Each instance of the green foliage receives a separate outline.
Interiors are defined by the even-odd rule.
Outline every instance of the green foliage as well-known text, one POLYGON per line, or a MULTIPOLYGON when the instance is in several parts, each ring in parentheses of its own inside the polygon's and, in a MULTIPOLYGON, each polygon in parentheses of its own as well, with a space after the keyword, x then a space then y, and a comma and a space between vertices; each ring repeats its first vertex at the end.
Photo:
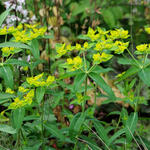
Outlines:
POLYGON ((149 150, 149 133, 150 127, 148 118, 146 123, 141 121, 149 112, 149 88, 150 84, 149 77, 150 73, 149 69, 150 61, 149 57, 150 51, 150 45, 145 43, 149 42, 150 26, 145 24, 149 21, 149 7, 147 3, 139 4, 132 3, 125 0, 112 1, 110 0, 83 0, 49 1, 35 0, 30 2, 26 0, 26 6, 29 11, 31 16, 36 15, 38 24, 23 24, 22 26, 20 21, 16 22, 14 28, 6 26, 2 28, 8 15, 21 15, 13 12, 9 9, 0 15, 0 34, 1 38, 0 49, 0 114, 0 146, 5 149, 30 150, 52 150, 56 149, 67 150, 86 150, 90 149, 95 150, 103 150, 142 149, 149 150), (12 141, 6 141, 9 137, 12 141))

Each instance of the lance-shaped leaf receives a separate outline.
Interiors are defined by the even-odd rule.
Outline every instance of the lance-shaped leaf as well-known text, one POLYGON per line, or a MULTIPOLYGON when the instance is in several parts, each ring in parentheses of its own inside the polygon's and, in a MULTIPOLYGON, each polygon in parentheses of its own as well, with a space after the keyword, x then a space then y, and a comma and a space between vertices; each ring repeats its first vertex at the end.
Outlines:
POLYGON ((13 73, 9 66, 1 66, 0 69, 0 77, 4 79, 5 85, 10 88, 13 89, 14 85, 13 77, 13 73))

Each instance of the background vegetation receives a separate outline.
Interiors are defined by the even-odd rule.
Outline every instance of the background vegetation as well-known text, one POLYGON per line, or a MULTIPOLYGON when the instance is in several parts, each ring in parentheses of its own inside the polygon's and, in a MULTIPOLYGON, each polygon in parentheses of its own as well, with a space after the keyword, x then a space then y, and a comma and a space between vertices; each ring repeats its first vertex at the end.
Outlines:
POLYGON ((150 36, 150 1, 146 0, 25 0, 2 0, 0 3, 0 90, 0 149, 5 150, 72 150, 116 150, 150 150, 150 91, 149 93, 150 82, 149 78, 150 72, 150 61, 149 56, 150 48, 149 44, 150 36), (98 51, 94 50, 97 43, 101 43, 104 48, 103 52, 106 52, 106 56, 102 54, 97 44, 98 51), (117 51, 119 46, 124 43, 125 48, 121 51, 117 51), (123 42, 116 46, 116 41, 123 42), (96 35, 101 36, 96 39, 96 35), (96 55, 96 51, 101 55, 96 55))

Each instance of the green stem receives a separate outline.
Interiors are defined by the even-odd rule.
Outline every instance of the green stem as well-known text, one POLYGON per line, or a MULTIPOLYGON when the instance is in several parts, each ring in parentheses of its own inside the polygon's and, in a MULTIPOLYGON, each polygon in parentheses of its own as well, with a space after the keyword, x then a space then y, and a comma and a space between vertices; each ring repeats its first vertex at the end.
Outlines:
POLYGON ((96 108, 96 95, 97 85, 95 85, 94 92, 94 103, 93 107, 96 108))
POLYGON ((148 53, 146 53, 144 60, 144 66, 145 64, 147 59, 148 53))
POLYGON ((137 64, 141 69, 142 67, 136 59, 131 53, 128 48, 127 50, 129 54, 137 64))
POLYGON ((41 131, 42 145, 42 150, 46 149, 45 148, 44 139, 44 98, 42 102, 42 106, 41 119, 41 131))
POLYGON ((88 71, 89 74, 93 68, 97 66, 96 65, 95 63, 88 71))
MULTIPOLYGON (((88 73, 85 80, 85 87, 84 96, 88 95, 87 94, 87 85, 88 77, 88 73)), ((85 110, 85 105, 86 101, 83 101, 82 106, 82 114, 85 110)))
POLYGON ((17 137, 16 146, 17 150, 20 150, 21 148, 21 143, 20 136, 21 138, 20 134, 21 132, 20 131, 22 130, 19 129, 17 133, 17 137))
POLYGON ((87 71, 87 67, 85 55, 85 52, 83 52, 84 63, 85 71, 86 73, 87 71))

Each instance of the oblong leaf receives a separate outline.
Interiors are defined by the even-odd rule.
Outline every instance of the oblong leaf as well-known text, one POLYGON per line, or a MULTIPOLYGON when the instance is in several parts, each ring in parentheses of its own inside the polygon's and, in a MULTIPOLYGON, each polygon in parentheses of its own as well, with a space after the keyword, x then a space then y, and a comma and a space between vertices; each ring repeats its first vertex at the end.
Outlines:
POLYGON ((13 73, 9 66, 1 66, 0 69, 0 77, 2 77, 3 78, 6 85, 8 87, 12 89, 13 89, 14 85, 13 77, 13 73))
POLYGON ((38 87, 36 90, 36 99, 39 105, 42 100, 44 96, 45 92, 45 88, 43 87, 38 87))
POLYGON ((2 24, 4 20, 5 20, 9 13, 11 9, 7 9, 7 10, 3 12, 0 16, 0 28, 2 24))
POLYGON ((29 63, 23 60, 13 59, 9 59, 9 60, 4 63, 7 64, 8 64, 22 66, 29 66, 29 63))
POLYGON ((2 124, 0 124, 0 131, 11 134, 15 134, 16 132, 16 130, 12 127, 8 125, 2 124))
POLYGON ((55 125, 49 124, 44 124, 44 125, 48 132, 50 132, 53 136, 58 138, 63 141, 65 141, 66 138, 65 137, 55 125))
POLYGON ((79 89, 81 85, 85 80, 87 76, 85 73, 81 73, 77 75, 76 76, 74 80, 74 87, 75 91, 78 91, 78 87, 79 89))
POLYGON ((113 91, 112 90, 103 79, 99 74, 93 72, 92 71, 89 75, 91 79, 95 81, 96 84, 100 86, 100 88, 102 88, 108 95, 112 100, 115 100, 116 98, 113 91))
POLYGON ((31 49, 31 47, 25 44, 17 42, 3 42, 5 43, 0 43, 0 47, 12 47, 26 49, 31 49))

